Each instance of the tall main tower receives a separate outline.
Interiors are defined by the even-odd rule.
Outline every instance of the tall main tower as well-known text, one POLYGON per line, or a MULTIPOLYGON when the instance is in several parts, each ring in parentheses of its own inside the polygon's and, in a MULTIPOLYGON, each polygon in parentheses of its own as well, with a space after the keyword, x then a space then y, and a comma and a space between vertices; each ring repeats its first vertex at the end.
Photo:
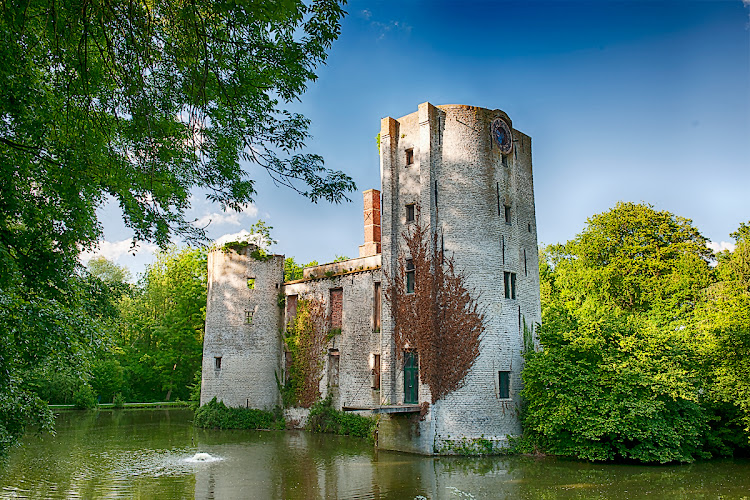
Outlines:
MULTIPOLYGON (((399 449, 404 442, 403 450, 430 453, 449 452, 459 446, 491 442, 493 446, 504 447, 508 436, 521 434, 519 421, 522 357, 524 346, 534 341, 533 329, 541 320, 536 223, 534 202, 530 137, 515 129, 509 116, 503 111, 460 105, 435 106, 423 102, 417 111, 398 119, 384 118, 381 124, 382 230, 382 265, 387 274, 396 269, 399 251, 405 250, 404 231, 413 223, 415 208, 420 215, 420 223, 427 226, 466 277, 466 286, 484 313, 484 328, 479 355, 463 386, 434 403, 411 440, 405 439, 395 417, 381 422, 380 441, 387 448, 399 449)), ((382 376, 381 400, 396 404, 411 403, 404 374, 414 369, 408 356, 398 356, 393 338, 394 318, 385 313, 381 332, 382 376)), ((429 388, 420 383, 418 388, 419 402, 430 401, 429 388)))

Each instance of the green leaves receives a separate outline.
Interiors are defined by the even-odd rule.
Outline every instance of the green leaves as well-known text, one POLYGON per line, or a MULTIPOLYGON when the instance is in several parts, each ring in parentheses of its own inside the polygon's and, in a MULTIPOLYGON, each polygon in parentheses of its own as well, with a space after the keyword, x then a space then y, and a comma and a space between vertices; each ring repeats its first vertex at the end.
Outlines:
MULTIPOLYGON (((707 315, 705 325, 725 325, 732 308, 706 296, 706 291, 718 294, 705 240, 689 221, 646 205, 619 202, 612 210, 591 217, 584 231, 572 241, 544 249, 540 265, 543 325, 539 331, 543 351, 526 353, 523 394, 528 403, 523 416, 525 446, 540 448, 549 453, 594 460, 633 460, 647 462, 687 462, 716 453, 730 453, 736 444, 727 439, 728 422, 716 423, 727 414, 718 412, 714 392, 725 386, 724 401, 741 401, 734 389, 739 381, 749 379, 736 367, 747 362, 750 344, 744 346, 737 337, 707 334, 696 328, 695 319, 707 315), (717 367, 730 367, 736 371, 719 371, 717 367), (728 385, 714 384, 714 380, 725 380, 728 385)), ((723 260, 718 273, 728 264, 723 260)))

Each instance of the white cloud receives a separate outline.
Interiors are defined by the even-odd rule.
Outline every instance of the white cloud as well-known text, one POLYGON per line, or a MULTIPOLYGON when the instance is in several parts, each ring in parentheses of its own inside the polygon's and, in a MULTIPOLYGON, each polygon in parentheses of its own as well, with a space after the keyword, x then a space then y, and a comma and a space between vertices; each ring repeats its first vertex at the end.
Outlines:
POLYGON ((238 226, 242 224, 242 218, 249 217, 256 217, 258 213, 257 207, 250 203, 242 212, 214 212, 206 214, 196 219, 193 223, 195 226, 204 228, 210 224, 216 225, 225 224, 238 226))
POLYGON ((706 245, 716 253, 723 252, 721 251, 727 250, 731 252, 735 250, 736 244, 729 242, 722 241, 720 242, 708 242, 706 245))
POLYGON ((100 242, 95 250, 81 252, 79 257, 82 262, 86 263, 94 257, 102 256, 111 261, 115 261, 124 255, 129 254, 153 254, 159 249, 156 244, 140 242, 136 248, 132 248, 133 238, 114 242, 104 240, 100 242))
POLYGON ((266 246, 262 235, 258 234, 252 234, 244 229, 237 233, 232 233, 223 235, 216 239, 215 242, 218 245, 222 245, 228 242, 235 242, 233 241, 253 243, 259 246, 264 247, 266 246))

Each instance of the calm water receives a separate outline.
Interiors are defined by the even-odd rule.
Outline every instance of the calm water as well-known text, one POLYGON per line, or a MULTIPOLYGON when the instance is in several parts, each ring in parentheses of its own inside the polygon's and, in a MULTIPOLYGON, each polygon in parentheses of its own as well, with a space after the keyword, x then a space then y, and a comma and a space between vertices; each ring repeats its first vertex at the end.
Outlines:
POLYGON ((62 413, 57 419, 57 436, 29 436, 4 465, 0 465, 0 498, 256 498, 305 499, 328 498, 460 499, 489 498, 553 499, 604 498, 750 499, 750 461, 720 461, 681 466, 613 466, 524 457, 472 459, 460 458, 432 458, 378 451, 362 440, 300 432, 202 431, 192 428, 190 410, 166 410, 128 410, 62 413))

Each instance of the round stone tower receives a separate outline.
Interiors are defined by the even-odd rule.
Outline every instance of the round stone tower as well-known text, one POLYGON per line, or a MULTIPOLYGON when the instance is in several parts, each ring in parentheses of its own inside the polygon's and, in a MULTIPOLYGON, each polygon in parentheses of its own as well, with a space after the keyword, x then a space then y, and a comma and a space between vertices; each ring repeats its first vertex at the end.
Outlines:
POLYGON ((216 397, 228 406, 270 409, 280 404, 277 377, 281 380, 282 341, 279 333, 281 324, 278 297, 283 280, 284 258, 278 255, 260 256, 255 245, 250 244, 234 249, 213 249, 208 256, 208 291, 202 372, 201 405, 216 397))
MULTIPOLYGON (((535 211, 534 204, 530 137, 515 129, 509 116, 503 111, 460 105, 435 106, 423 102, 415 112, 398 119, 383 118, 381 126, 382 226, 382 260, 385 271, 397 269, 398 252, 404 249, 403 233, 413 222, 412 215, 417 208, 420 223, 428 226, 447 255, 454 257, 456 268, 466 276, 465 286, 477 300, 484 315, 484 328, 479 355, 463 386, 434 403, 421 424, 420 436, 409 451, 428 453, 449 452, 458 445, 492 442, 492 446, 504 446, 508 436, 520 434, 519 420, 522 358, 524 346, 533 345, 533 329, 541 320, 535 211)), ((394 318, 384 316, 382 329, 383 399, 395 403, 404 401, 404 368, 396 353, 393 338, 394 318)), ((419 384, 419 402, 429 402, 429 388, 419 384)), ((388 439, 387 421, 380 433, 380 440, 388 439)), ((398 449, 398 444, 383 443, 388 447, 398 449)))

